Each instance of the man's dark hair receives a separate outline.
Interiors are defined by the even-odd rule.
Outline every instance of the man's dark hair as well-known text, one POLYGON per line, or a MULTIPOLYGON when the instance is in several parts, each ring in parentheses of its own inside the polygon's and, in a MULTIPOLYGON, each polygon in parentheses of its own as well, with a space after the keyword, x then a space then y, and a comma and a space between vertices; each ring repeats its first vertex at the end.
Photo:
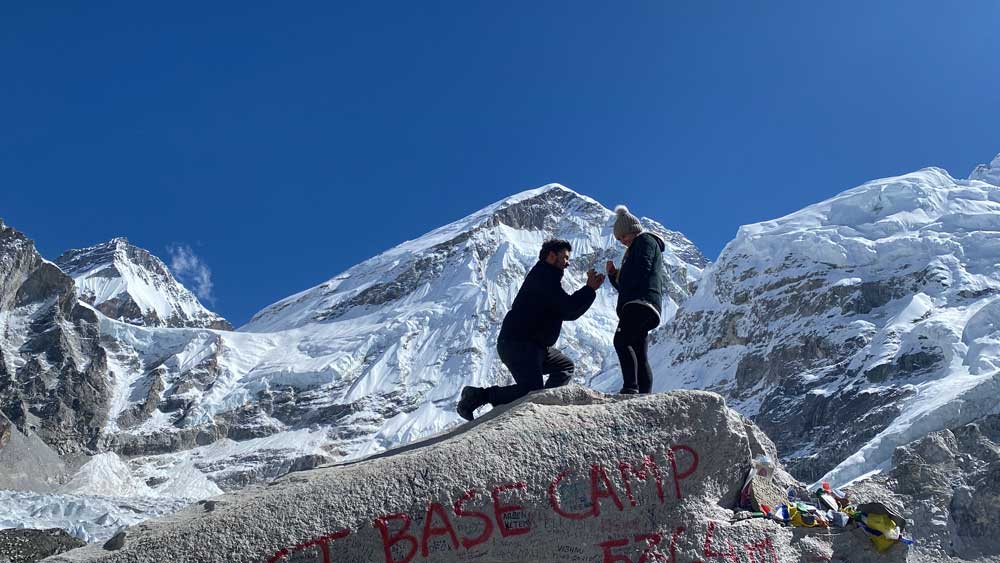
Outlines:
POLYGON ((572 246, 568 241, 559 239, 551 239, 544 242, 539 253, 539 259, 544 261, 550 252, 560 253, 561 251, 566 250, 572 252, 572 246))

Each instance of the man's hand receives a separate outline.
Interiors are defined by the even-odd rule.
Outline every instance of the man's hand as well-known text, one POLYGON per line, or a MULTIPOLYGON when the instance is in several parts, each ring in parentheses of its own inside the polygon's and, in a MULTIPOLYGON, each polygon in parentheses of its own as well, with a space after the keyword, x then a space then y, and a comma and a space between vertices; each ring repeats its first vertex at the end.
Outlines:
POLYGON ((606 271, 608 276, 615 276, 617 273, 617 269, 613 261, 609 260, 606 264, 606 271))
POLYGON ((597 290, 603 283, 606 277, 602 274, 598 274, 592 267, 587 273, 587 286, 591 287, 592 289, 597 290))

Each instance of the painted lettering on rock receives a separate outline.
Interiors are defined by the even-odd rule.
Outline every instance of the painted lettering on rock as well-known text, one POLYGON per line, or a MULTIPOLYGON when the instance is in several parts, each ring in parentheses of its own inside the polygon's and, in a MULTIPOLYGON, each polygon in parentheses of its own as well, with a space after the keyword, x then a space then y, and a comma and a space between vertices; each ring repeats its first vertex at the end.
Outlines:
POLYGON ((638 504, 633 494, 631 483, 633 478, 648 482, 649 477, 653 477, 656 487, 657 495, 661 505, 664 501, 664 493, 661 474, 659 468, 651 455, 645 455, 641 465, 637 467, 623 461, 619 462, 619 468, 626 495, 632 507, 634 507, 638 504))
POLYGON ((277 552, 269 559, 267 563, 275 563, 291 555, 315 547, 319 547, 322 559, 322 563, 332 563, 330 552, 329 543, 347 537, 351 532, 345 528, 334 533, 310 540, 289 548, 282 549, 277 552))
POLYGON ((464 548, 468 549, 486 542, 491 537, 494 528, 493 523, 489 516, 483 512, 473 511, 468 511, 464 509, 464 503, 474 498, 476 494, 476 489, 470 489, 461 497, 455 501, 453 509, 456 516, 460 518, 471 518, 479 520, 483 525, 483 529, 480 535, 473 538, 462 538, 461 543, 464 548))
POLYGON ((676 497, 679 500, 683 499, 680 484, 681 481, 691 476, 697 470, 699 461, 699 457, 696 451, 688 446, 684 445, 675 445, 668 448, 668 458, 672 469, 672 473, 676 497), (690 458, 688 467, 682 472, 678 470, 678 461, 677 463, 678 452, 685 452, 690 458))
POLYGON ((522 505, 504 505, 500 498, 500 493, 513 490, 526 490, 528 485, 524 482, 518 482, 493 487, 492 496, 497 527, 504 538, 529 533, 531 528, 522 505), (520 517, 512 518, 515 514, 520 517))
POLYGON ((770 536, 766 536, 764 539, 752 544, 745 544, 744 546, 749 557, 750 563, 768 563, 768 555, 772 563, 779 563, 779 559, 777 553, 770 536))
MULTIPOLYGON (((677 542, 686 529, 682 526, 674 529, 666 554, 662 551, 664 536, 658 533, 639 534, 631 538, 620 538, 608 540, 597 544, 601 551, 602 563, 677 563, 677 542), (637 560, 633 560, 629 555, 637 553, 641 549, 637 560)), ((727 542, 725 549, 719 549, 717 537, 715 539, 716 523, 709 520, 704 542, 701 547, 704 560, 698 559, 691 563, 703 563, 712 559, 721 559, 735 563, 740 563, 740 555, 731 542, 727 542)), ((770 536, 766 536, 755 543, 744 545, 749 563, 781 563, 770 536)))
POLYGON ((447 534, 452 543, 452 548, 457 550, 459 545, 459 540, 450 520, 442 505, 436 502, 432 502, 428 507, 425 515, 424 524, 421 540, 421 555, 426 558, 429 553, 429 544, 432 537, 447 534), (435 520, 441 521, 441 526, 434 526, 435 520))
MULTIPOLYGON (((560 516, 572 520, 581 520, 601 516, 601 499, 610 499, 618 510, 622 511, 624 507, 614 485, 603 466, 594 463, 590 468, 590 489, 589 508, 572 510, 564 505, 560 496, 561 484, 572 472, 571 468, 564 469, 553 479, 548 488, 548 501, 554 512, 560 516)), ((645 455, 640 465, 636 466, 624 461, 618 461, 618 467, 625 495, 632 507, 636 507, 638 503, 633 487, 633 482, 639 481, 648 483, 651 478, 655 485, 657 497, 661 505, 665 502, 665 498, 662 474, 652 455, 645 455)), ((693 448, 685 445, 675 445, 667 449, 665 456, 670 465, 676 500, 683 500, 681 482, 693 475, 698 468, 699 456, 693 448)))
MULTIPOLYGON (((430 502, 423 513, 423 523, 415 531, 410 514, 399 512, 378 517, 371 524, 379 533, 386 563, 411 563, 418 553, 424 558, 439 549, 468 550, 487 542, 498 532, 501 539, 529 534, 532 530, 532 517, 528 509, 514 499, 528 490, 527 482, 519 481, 494 486, 487 492, 468 489, 454 501, 449 512, 446 504, 430 502), (492 501, 492 510, 472 510, 465 505, 481 494, 492 501)), ((574 468, 566 468, 553 478, 546 490, 550 508, 561 518, 574 521, 600 517, 603 511, 625 511, 625 499, 633 509, 640 504, 637 488, 655 486, 656 499, 660 505, 665 503, 664 471, 652 455, 645 455, 638 464, 623 461, 611 466, 622 479, 618 485, 603 465, 595 463, 574 476, 574 468)), ((644 547, 637 563, 673 562, 677 539, 683 528, 678 528, 671 539, 668 558, 659 548, 664 538, 648 534, 600 544, 606 562, 622 562, 631 560, 614 550, 637 542, 644 547)), ((699 454, 687 445, 672 445, 664 451, 663 456, 669 467, 676 500, 683 499, 682 483, 698 470, 699 454)), ((267 561, 275 563, 292 554, 312 548, 318 549, 325 563, 331 563, 329 542, 349 536, 349 530, 342 530, 278 552, 267 561)), ((732 545, 721 551, 712 545, 713 523, 705 541, 705 556, 736 562, 735 549, 732 545)), ((772 555, 773 548, 768 539, 745 547, 752 563, 764 562, 764 554, 772 555)))
POLYGON ((382 539, 384 555, 386 563, 410 563, 416 554, 419 546, 417 538, 409 533, 411 518, 405 513, 400 512, 384 516, 375 520, 373 524, 379 531, 382 539), (389 521, 396 520, 401 522, 399 530, 390 533, 389 521), (406 546, 403 557, 396 558, 399 552, 396 548, 399 543, 404 541, 406 546))
POLYGON ((733 562, 734 563, 739 563, 739 558, 732 543, 728 543, 727 547, 725 551, 715 551, 712 545, 713 536, 715 531, 716 525, 715 521, 710 521, 708 527, 704 544, 704 558, 722 558, 733 562))
POLYGON ((606 472, 602 466, 598 464, 593 464, 590 469, 591 491, 592 515, 596 517, 601 515, 601 499, 608 498, 612 499, 619 512, 623 510, 623 505, 617 494, 613 485, 606 472))
POLYGON ((602 563, 676 563, 676 550, 677 540, 684 531, 685 527, 678 527, 673 532, 669 546, 669 557, 660 550, 664 537, 658 533, 637 534, 632 538, 613 539, 598 544, 602 551, 602 563), (633 561, 628 555, 629 551, 633 552, 642 550, 637 561, 633 561), (614 549, 625 549, 626 552, 615 552, 614 549))

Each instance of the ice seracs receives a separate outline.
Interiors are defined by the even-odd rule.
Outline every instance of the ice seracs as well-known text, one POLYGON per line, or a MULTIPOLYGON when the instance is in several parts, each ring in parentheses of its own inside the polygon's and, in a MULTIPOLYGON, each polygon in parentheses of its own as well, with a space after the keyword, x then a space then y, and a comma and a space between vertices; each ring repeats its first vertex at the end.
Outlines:
POLYGON ((988 164, 981 164, 976 167, 970 175, 968 179, 981 181, 995 185, 1000 185, 1000 153, 988 164))

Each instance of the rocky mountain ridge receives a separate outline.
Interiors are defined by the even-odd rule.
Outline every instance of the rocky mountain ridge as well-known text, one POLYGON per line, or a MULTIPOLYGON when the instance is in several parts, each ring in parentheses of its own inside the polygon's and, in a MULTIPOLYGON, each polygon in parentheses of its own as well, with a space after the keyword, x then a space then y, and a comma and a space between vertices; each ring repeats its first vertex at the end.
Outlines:
POLYGON ((54 264, 42 259, 29 238, 0 222, 0 412, 27 435, 37 435, 60 454, 76 453, 96 447, 106 415, 110 396, 105 349, 99 344, 98 315, 96 311, 76 298, 73 281, 54 264))

